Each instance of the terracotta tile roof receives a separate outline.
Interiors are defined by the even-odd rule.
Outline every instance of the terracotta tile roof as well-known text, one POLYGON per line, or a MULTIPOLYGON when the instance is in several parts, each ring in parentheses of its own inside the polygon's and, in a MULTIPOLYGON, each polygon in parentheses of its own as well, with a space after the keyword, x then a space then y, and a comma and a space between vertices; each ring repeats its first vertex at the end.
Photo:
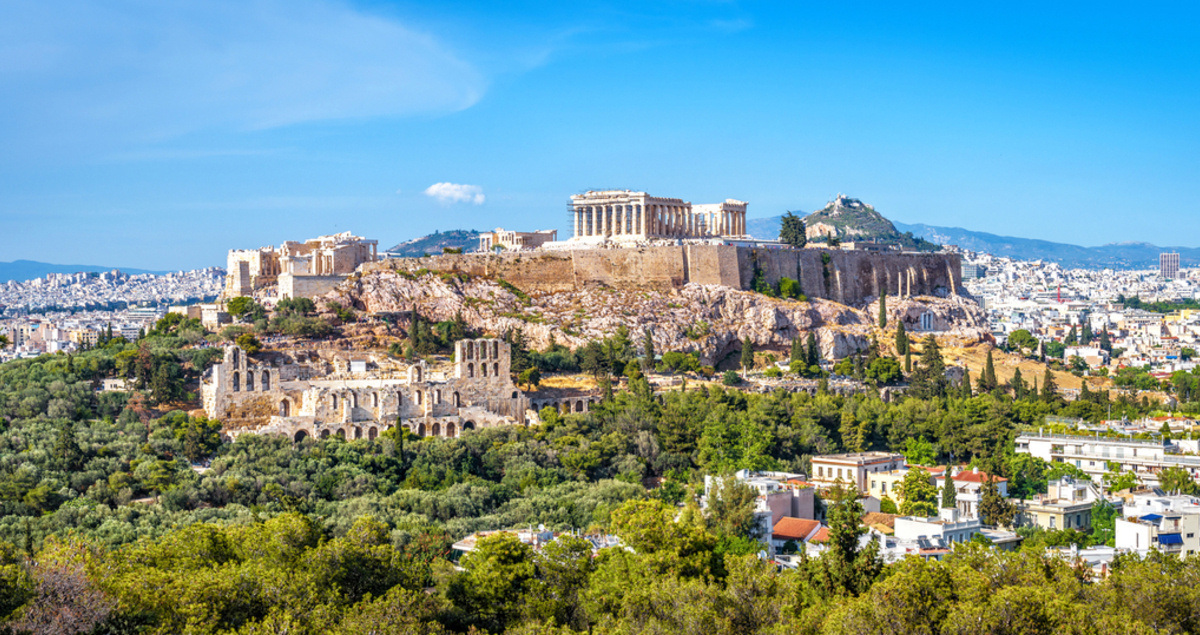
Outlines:
MULTIPOLYGON (((983 472, 964 471, 952 478, 956 481, 982 483, 989 476, 983 472)), ((1008 479, 1001 477, 992 477, 996 483, 1007 482, 1008 479)))
POLYGON ((829 538, 829 532, 828 527, 822 526, 818 531, 808 542, 813 542, 822 543, 827 542, 829 538))
POLYGON ((780 540, 792 540, 803 541, 807 540, 820 525, 819 521, 807 519, 802 519, 790 517, 782 517, 775 525, 773 529, 773 538, 780 540))

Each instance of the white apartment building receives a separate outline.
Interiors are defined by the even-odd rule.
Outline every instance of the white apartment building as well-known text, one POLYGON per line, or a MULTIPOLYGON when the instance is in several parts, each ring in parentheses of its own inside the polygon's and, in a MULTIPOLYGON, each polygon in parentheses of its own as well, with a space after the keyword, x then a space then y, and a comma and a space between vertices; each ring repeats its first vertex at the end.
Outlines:
POLYGON ((1167 467, 1180 467, 1187 470, 1195 479, 1200 473, 1200 457, 1177 454, 1178 448, 1168 442, 1136 439, 1030 433, 1019 435, 1016 440, 1016 451, 1036 456, 1048 462, 1067 462, 1086 472, 1093 480, 1098 481, 1108 472, 1110 463, 1120 471, 1133 473, 1145 484, 1153 486, 1158 484, 1158 472, 1167 467))

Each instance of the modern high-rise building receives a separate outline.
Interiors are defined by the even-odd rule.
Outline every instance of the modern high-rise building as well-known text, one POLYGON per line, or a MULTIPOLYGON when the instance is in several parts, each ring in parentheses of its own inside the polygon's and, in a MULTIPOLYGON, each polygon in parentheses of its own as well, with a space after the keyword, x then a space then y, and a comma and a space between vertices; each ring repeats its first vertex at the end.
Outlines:
POLYGON ((1178 277, 1180 265, 1180 255, 1174 252, 1160 253, 1160 275, 1165 279, 1174 279, 1178 277))

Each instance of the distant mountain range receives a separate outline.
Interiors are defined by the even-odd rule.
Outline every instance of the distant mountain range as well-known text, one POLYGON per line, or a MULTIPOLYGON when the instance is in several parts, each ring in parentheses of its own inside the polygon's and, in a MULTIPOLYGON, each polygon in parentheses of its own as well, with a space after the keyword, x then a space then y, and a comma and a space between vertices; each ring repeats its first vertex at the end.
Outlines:
MULTIPOLYGON (((921 224, 906 224, 892 221, 898 232, 911 232, 914 236, 942 245, 952 244, 964 249, 1024 260, 1041 260, 1058 263, 1064 267, 1098 269, 1103 268, 1126 269, 1157 268, 1159 254, 1163 252, 1176 252, 1180 254, 1181 266, 1200 266, 1200 248, 1182 247, 1161 247, 1146 243, 1118 243, 1095 247, 1088 247, 1042 240, 1004 236, 958 228, 944 227, 921 224)), ((757 239, 777 239, 782 216, 769 218, 747 219, 747 231, 757 239)))
POLYGON ((115 267, 109 267, 90 265, 64 265, 25 260, 18 260, 10 262, 0 262, 0 283, 12 280, 24 281, 42 277, 52 273, 106 272, 117 269, 127 274, 142 274, 147 273, 162 274, 167 272, 115 267))
POLYGON ((443 248, 461 249, 465 252, 477 248, 479 244, 479 231, 458 229, 445 232, 436 232, 432 234, 400 243, 387 250, 388 254, 397 257, 420 257, 426 254, 433 255, 443 253, 443 248))

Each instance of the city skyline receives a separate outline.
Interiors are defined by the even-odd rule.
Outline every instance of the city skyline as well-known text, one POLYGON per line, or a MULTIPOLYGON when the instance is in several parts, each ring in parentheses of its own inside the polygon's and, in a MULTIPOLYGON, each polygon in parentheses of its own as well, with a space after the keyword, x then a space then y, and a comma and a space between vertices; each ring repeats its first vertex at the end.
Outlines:
POLYGON ((694 202, 735 198, 747 201, 749 219, 816 209, 839 192, 864 200, 891 219, 1087 245, 1133 240, 1187 246, 1200 223, 1188 202, 1195 200, 1197 75, 1196 10, 1017 5, 994 11, 948 4, 916 10, 871 3, 779 9, 730 3, 609 5, 601 9, 525 2, 497 10, 487 5, 256 1, 177 8, 136 2, 47 6, 5 1, 9 19, 1 26, 0 169, 0 258, 181 270, 221 264, 227 249, 277 244, 288 236, 354 231, 389 245, 439 229, 567 229, 569 196, 590 189, 629 188, 694 202))

